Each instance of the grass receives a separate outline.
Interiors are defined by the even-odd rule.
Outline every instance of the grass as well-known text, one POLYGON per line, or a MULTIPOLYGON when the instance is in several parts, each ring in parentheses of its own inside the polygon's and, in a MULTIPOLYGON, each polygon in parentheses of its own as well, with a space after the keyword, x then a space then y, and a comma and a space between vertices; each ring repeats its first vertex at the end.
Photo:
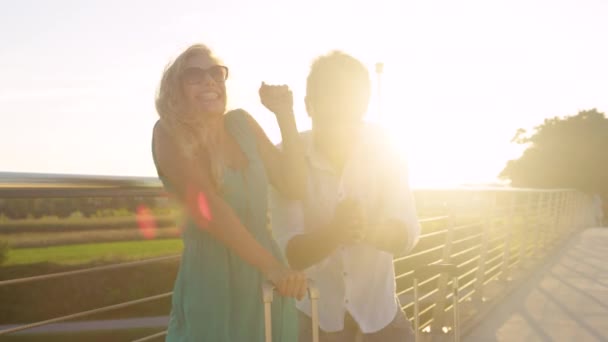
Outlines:
POLYGON ((25 248, 9 250, 8 258, 4 266, 9 266, 42 263, 49 263, 67 265, 84 264, 102 261, 115 260, 127 261, 180 253, 182 249, 182 243, 180 239, 163 239, 161 240, 127 241, 102 243, 93 243, 73 245, 36 248, 25 248))
MULTIPOLYGON (((79 231, 70 231, 28 232, 0 233, 0 241, 4 241, 8 242, 11 248, 27 248, 90 243, 99 243, 121 241, 143 240, 143 234, 141 230, 137 229, 87 229, 79 231)), ((169 227, 165 228, 159 228, 153 231, 156 238, 177 238, 180 234, 180 229, 175 227, 169 227)))
MULTIPOLYGON (((96 217, 92 218, 82 217, 72 217, 66 218, 48 217, 37 219, 27 219, 11 220, 13 219, 0 220, 0 233, 30 232, 40 232, 63 231, 75 230, 80 231, 90 229, 105 229, 109 228, 132 229, 138 227, 138 217, 133 214, 128 216, 114 217, 96 217)), ((155 215, 144 217, 154 221, 157 227, 165 227, 175 225, 176 215, 155 215)))

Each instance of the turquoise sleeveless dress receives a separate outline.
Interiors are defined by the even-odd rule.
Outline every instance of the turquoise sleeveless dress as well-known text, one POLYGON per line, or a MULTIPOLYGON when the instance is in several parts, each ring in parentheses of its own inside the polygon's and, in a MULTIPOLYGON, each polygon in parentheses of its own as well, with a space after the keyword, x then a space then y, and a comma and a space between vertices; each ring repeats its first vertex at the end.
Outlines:
MULTIPOLYGON (((170 319, 166 342, 264 342, 264 316, 261 286, 265 279, 262 274, 206 232, 198 228, 191 219, 187 219, 183 234, 184 250, 174 289, 170 319)), ((252 235, 280 261, 286 262, 272 236, 269 227, 267 191, 268 182, 264 166, 257 151, 256 140, 244 111, 237 110, 226 113, 225 122, 228 131, 234 136, 248 160, 248 165, 245 169, 237 171, 228 168, 224 171, 222 197, 229 204, 252 235)), ((272 327, 273 341, 291 342, 297 340, 297 313, 294 300, 275 295, 272 307, 272 327)), ((171 189, 159 169, 159 175, 167 191, 171 189)))

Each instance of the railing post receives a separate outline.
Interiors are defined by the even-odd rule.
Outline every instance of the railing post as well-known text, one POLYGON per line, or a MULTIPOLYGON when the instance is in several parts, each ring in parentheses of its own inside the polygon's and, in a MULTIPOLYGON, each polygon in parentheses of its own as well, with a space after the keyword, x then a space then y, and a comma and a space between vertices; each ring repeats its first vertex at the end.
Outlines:
POLYGON ((539 246, 537 250, 537 255, 540 259, 543 256, 538 253, 542 253, 544 255, 547 249, 549 238, 549 230, 551 225, 552 217, 552 207, 554 192, 546 192, 544 197, 545 197, 541 211, 541 215, 540 219, 542 223, 541 222, 540 237, 540 241, 539 246))
POLYGON ((569 209, 570 195, 570 191, 564 191, 562 195, 563 196, 562 205, 562 209, 561 222, 559 232, 559 242, 560 246, 564 241, 565 233, 569 224, 569 209))
POLYGON ((578 201, 577 210, 577 230, 581 230, 584 229, 585 224, 584 223, 584 204, 585 200, 584 193, 580 192, 578 197, 579 197, 578 201))
POLYGON ((583 194, 581 193, 577 193, 576 209, 575 220, 575 226, 576 231, 578 231, 582 229, 582 214, 583 194))
POLYGON ((560 202, 562 194, 560 190, 559 192, 556 192, 552 199, 552 213, 553 217, 551 226, 549 227, 550 231, 550 240, 548 244, 551 250, 555 247, 556 233, 557 228, 559 224, 560 215, 559 211, 560 207, 560 202))
POLYGON ((559 195, 557 191, 551 193, 551 197, 549 197, 548 209, 549 213, 549 217, 545 231, 545 243, 543 244, 543 248, 545 253, 551 248, 551 244, 553 232, 553 228, 555 227, 555 222, 557 222, 557 216, 556 203, 558 195, 559 195))
MULTIPOLYGON (((432 332, 441 330, 445 324, 445 312, 444 312, 446 301, 446 296, 449 278, 446 274, 441 274, 438 280, 438 291, 436 305, 433 311, 433 322, 431 328, 432 332)), ((454 212, 451 206, 447 210, 448 218, 448 223, 444 247, 442 253, 442 263, 451 263, 452 247, 454 236, 454 229, 455 223, 454 212)))
POLYGON ((577 216, 576 214, 577 219, 576 228, 577 226, 577 231, 581 231, 584 227, 583 217, 584 199, 584 192, 583 194, 582 192, 578 194, 577 209, 577 216))
POLYGON ((562 216, 562 218, 559 233, 559 245, 563 245, 561 244, 565 242, 566 233, 569 226, 569 221, 570 217, 569 213, 570 193, 570 191, 565 191, 563 195, 562 216))
POLYGON ((581 198, 581 194, 577 191, 575 194, 574 208, 573 229, 574 233, 579 230, 580 220, 580 210, 581 198))
POLYGON ((528 266, 528 258, 533 256, 528 254, 532 254, 533 249, 534 245, 534 237, 537 235, 533 232, 531 214, 533 209, 534 203, 533 198, 533 192, 529 191, 531 192, 527 192, 527 202, 525 208, 523 221, 524 223, 521 228, 520 232, 520 241, 519 260, 524 268, 528 266))
POLYGON ((478 261, 476 276, 475 291, 473 296, 473 300, 476 304, 480 304, 484 302, 483 291, 483 285, 485 278, 485 266, 487 255, 490 234, 493 228, 494 222, 494 216, 496 208, 496 199, 497 195, 496 192, 490 192, 490 197, 486 207, 487 209, 485 223, 483 227, 481 248, 480 249, 480 257, 478 261))
POLYGON ((542 211, 544 204, 545 192, 538 192, 537 195, 536 207, 536 211, 534 223, 535 223, 534 233, 534 237, 532 249, 531 258, 536 261, 539 257, 539 250, 542 238, 542 211))
POLYGON ((554 230, 555 234, 553 246, 554 249, 560 245, 561 241, 561 232, 563 228, 564 224, 565 215, 566 191, 560 191, 559 199, 557 206, 557 218, 554 230))
POLYGON ((504 281, 510 281, 509 266, 509 261, 511 257, 511 246, 513 238, 513 231, 514 229, 513 224, 514 222, 513 217, 515 212, 515 208, 517 197, 517 192, 509 193, 511 197, 509 210, 507 220, 507 226, 506 241, 504 242, 503 253, 503 257, 501 271, 501 279, 504 281))
POLYGON ((580 229, 580 216, 581 198, 581 194, 578 190, 575 194, 574 214, 573 223, 574 229, 573 229, 575 233, 580 229))
POLYGON ((568 239, 573 234, 575 230, 575 222, 576 200, 576 192, 574 191, 570 191, 572 192, 569 192, 568 215, 568 226, 566 231, 566 235, 568 239))

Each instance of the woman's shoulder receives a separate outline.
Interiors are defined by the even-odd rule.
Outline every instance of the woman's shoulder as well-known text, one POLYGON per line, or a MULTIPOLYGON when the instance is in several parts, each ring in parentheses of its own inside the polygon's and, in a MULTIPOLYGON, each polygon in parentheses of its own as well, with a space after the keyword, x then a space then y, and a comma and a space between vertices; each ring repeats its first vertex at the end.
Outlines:
POLYGON ((242 108, 235 108, 237 109, 233 109, 226 112, 225 117, 227 119, 245 120, 249 121, 251 120, 255 121, 249 112, 242 108))
POLYGON ((155 123, 153 127, 152 136, 152 145, 153 151, 157 150, 159 145, 165 145, 168 143, 172 143, 167 124, 164 120, 158 119, 155 123))
POLYGON ((152 132, 153 134, 153 139, 157 138, 157 136, 166 134, 168 131, 166 122, 164 122, 164 120, 159 119, 154 123, 152 132))
POLYGON ((227 125, 236 128, 240 132, 247 135, 251 134, 258 139, 264 137, 265 134, 262 128, 249 112, 241 108, 237 108, 229 111, 225 114, 226 116, 226 121, 227 125))

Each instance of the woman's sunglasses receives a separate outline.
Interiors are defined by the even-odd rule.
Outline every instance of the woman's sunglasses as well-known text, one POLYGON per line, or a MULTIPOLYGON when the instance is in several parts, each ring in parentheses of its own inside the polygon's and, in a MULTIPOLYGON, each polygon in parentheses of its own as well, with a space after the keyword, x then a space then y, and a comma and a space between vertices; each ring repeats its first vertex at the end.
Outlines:
POLYGON ((188 67, 181 73, 181 77, 182 81, 188 84, 195 84, 202 83, 208 74, 215 82, 221 83, 227 80, 228 76, 228 68, 220 65, 216 65, 209 68, 205 69, 197 67, 188 67))

